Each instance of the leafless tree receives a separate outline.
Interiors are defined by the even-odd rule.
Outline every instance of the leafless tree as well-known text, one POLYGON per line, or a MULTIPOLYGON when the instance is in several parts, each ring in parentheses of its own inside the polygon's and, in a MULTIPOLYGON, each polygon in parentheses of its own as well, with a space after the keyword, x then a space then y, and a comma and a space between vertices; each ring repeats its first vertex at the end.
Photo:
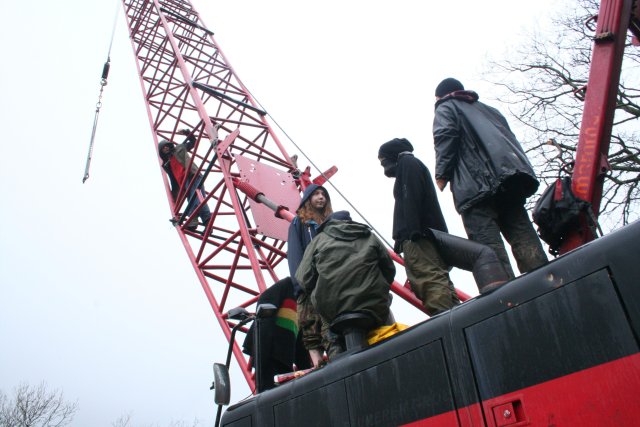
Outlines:
POLYGON ((0 426, 5 427, 61 427, 70 424, 77 410, 77 402, 70 403, 65 401, 62 391, 56 390, 50 391, 44 382, 37 386, 32 386, 25 383, 16 387, 11 398, 0 390, 0 426))
MULTIPOLYGON (((134 427, 133 418, 131 413, 127 413, 119 417, 116 421, 112 422, 112 427, 134 427)), ((196 418, 190 423, 182 420, 174 421, 170 421, 167 425, 167 427, 197 427, 202 423, 196 418)), ((160 424, 150 424, 146 427, 160 427, 160 424)))
POLYGON ((116 421, 112 422, 112 427, 131 427, 131 420, 132 416, 130 412, 119 417, 116 421))
MULTIPOLYGON (((584 88, 588 80, 595 25, 594 16, 598 14, 599 0, 578 0, 570 2, 565 11, 552 18, 552 25, 542 33, 536 31, 516 51, 505 59, 491 62, 489 72, 485 74, 487 80, 495 84, 498 90, 496 97, 503 103, 508 103, 510 112, 521 123, 519 136, 542 182, 540 191, 559 176, 563 167, 574 158, 582 117, 584 88)), ((640 113, 640 48, 630 45, 632 40, 628 36, 617 99, 616 111, 608 158, 611 169, 605 180, 601 208, 601 222, 606 230, 628 223, 640 217, 640 132, 638 128, 640 113)))

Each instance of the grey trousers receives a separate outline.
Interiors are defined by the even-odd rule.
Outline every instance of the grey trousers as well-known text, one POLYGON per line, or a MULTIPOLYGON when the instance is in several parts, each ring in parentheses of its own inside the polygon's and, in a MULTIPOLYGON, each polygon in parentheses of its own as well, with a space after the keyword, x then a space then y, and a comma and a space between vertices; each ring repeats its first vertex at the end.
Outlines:
POLYGON ((461 213, 464 226, 469 239, 487 245, 495 251, 510 276, 515 277, 501 236, 509 243, 520 272, 525 273, 545 264, 548 260, 537 234, 522 203, 517 202, 499 201, 492 199, 488 199, 477 204, 461 213))

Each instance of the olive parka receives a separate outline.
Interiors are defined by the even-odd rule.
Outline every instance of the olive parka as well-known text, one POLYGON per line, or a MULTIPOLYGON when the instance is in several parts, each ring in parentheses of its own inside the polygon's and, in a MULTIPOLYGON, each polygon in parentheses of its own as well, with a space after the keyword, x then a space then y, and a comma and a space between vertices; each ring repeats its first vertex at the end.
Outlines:
POLYGON ((296 278, 307 294, 311 294, 311 301, 325 322, 330 323, 339 315, 346 312, 363 312, 372 316, 378 326, 387 319, 389 312, 389 291, 395 275, 395 266, 386 248, 366 225, 351 221, 330 220, 323 223, 319 233, 308 246, 296 274, 296 278))

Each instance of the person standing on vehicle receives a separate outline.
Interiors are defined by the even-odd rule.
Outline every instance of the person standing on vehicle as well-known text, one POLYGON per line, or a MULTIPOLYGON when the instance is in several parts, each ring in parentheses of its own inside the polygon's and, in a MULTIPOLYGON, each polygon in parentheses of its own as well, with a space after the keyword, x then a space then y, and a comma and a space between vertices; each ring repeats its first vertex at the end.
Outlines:
POLYGON ((436 98, 433 134, 436 157, 436 184, 442 192, 449 182, 456 209, 460 214, 469 239, 488 245, 496 252, 510 276, 514 276, 501 234, 511 246, 514 257, 522 274, 548 262, 543 248, 524 207, 525 199, 536 192, 539 183, 522 147, 510 129, 504 116, 496 109, 478 101, 478 94, 473 91, 465 90, 462 84, 454 78, 446 78, 436 87, 435 94, 436 98))
POLYGON ((325 350, 328 355, 335 350, 334 342, 338 338, 328 332, 323 335, 321 327, 322 323, 309 298, 295 278, 296 273, 308 245, 317 234, 320 226, 329 215, 333 212, 329 195, 326 189, 320 185, 312 184, 305 189, 295 217, 289 227, 288 234, 287 259, 291 278, 293 282, 294 294, 297 300, 297 307, 298 325, 304 346, 308 351, 314 366, 318 366, 322 361, 325 350))
POLYGON ((393 193, 395 199, 392 236, 395 242, 394 251, 403 255, 406 273, 414 293, 421 299, 428 314, 432 316, 447 310, 460 303, 453 284, 449 276, 450 267, 443 260, 436 247, 431 229, 447 232, 447 227, 439 205, 435 188, 427 167, 412 154, 414 146, 405 138, 397 138, 383 144, 379 149, 378 158, 384 170, 385 177, 395 178, 393 193))

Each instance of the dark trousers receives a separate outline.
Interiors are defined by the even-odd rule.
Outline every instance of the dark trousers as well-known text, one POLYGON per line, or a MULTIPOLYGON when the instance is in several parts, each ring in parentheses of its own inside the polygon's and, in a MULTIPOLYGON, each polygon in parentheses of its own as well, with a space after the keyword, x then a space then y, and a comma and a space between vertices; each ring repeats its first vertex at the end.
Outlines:
POLYGON ((469 239, 485 244, 493 249, 511 277, 515 277, 501 235, 502 235, 511 247, 513 255, 517 263, 519 271, 523 273, 533 270, 548 261, 542 245, 525 209, 523 203, 504 200, 488 199, 477 204, 461 213, 464 226, 469 239))
POLYGON ((325 351, 329 360, 331 360, 338 354, 343 351, 337 335, 330 331, 329 324, 323 321, 313 305, 310 297, 303 293, 299 295, 297 302, 297 311, 299 332, 302 336, 304 347, 308 350, 316 349, 321 351, 325 351))

